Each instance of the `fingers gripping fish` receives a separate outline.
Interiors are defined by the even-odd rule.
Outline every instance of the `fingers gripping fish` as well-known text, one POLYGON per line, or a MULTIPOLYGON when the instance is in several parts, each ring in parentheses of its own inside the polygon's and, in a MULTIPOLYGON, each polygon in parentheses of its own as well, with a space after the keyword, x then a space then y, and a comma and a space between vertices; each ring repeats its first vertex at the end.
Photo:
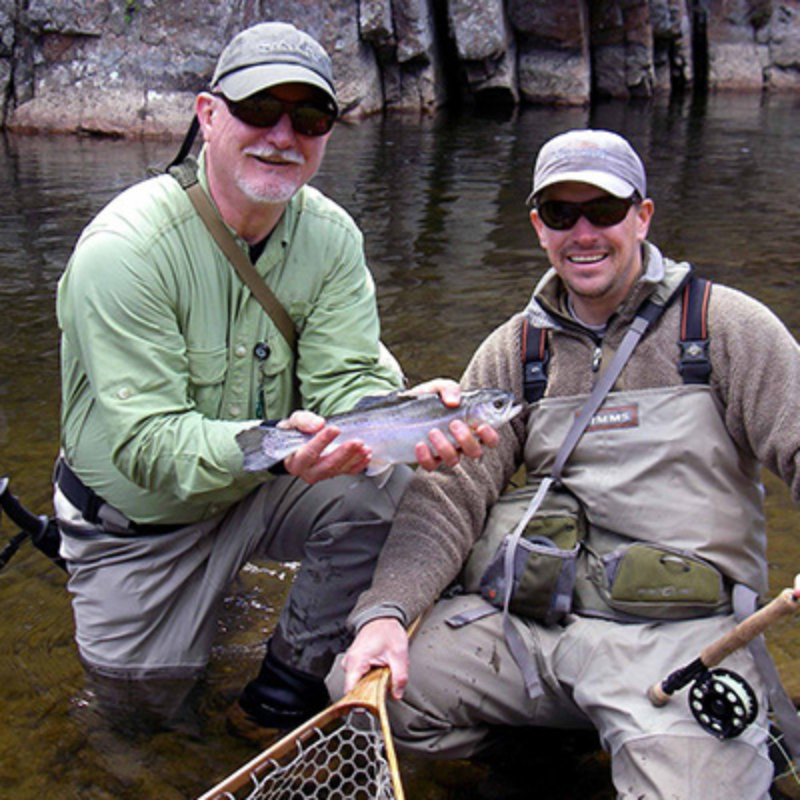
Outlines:
MULTIPOLYGON (((354 410, 328 418, 327 422, 341 430, 337 439, 327 448, 326 453, 347 441, 360 440, 372 450, 372 459, 365 473, 371 476, 379 475, 399 463, 415 463, 415 444, 426 440, 430 431, 437 427, 453 442, 449 429, 450 422, 461 419, 473 430, 484 424, 496 428, 515 417, 522 409, 522 405, 515 404, 513 394, 497 389, 482 389, 463 393, 459 406, 452 408, 444 405, 438 394, 411 395, 400 394, 364 399, 354 410)), ((244 469, 250 473, 265 470, 282 461, 313 436, 299 431, 262 424, 238 433, 236 440, 244 455, 244 469)))

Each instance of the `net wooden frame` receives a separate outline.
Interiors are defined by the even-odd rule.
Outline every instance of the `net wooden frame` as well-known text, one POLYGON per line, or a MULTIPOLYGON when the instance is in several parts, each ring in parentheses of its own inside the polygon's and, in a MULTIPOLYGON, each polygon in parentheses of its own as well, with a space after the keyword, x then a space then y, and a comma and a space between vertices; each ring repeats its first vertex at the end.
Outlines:
POLYGON ((320 800, 405 800, 396 754, 391 735, 385 700, 391 675, 386 666, 368 672, 348 694, 284 737, 201 796, 198 800, 288 800, 316 798, 320 800))

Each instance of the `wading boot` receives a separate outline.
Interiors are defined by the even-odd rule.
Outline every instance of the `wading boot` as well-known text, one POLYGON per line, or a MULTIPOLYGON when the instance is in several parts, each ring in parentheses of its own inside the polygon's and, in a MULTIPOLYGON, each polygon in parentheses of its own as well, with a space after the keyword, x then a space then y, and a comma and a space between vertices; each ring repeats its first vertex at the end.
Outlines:
POLYGON ((323 679, 298 670, 278 660, 268 649, 258 675, 254 680, 247 684, 239 699, 228 712, 228 726, 231 733, 259 745, 263 749, 269 746, 286 733, 309 719, 328 705, 329 697, 323 679))

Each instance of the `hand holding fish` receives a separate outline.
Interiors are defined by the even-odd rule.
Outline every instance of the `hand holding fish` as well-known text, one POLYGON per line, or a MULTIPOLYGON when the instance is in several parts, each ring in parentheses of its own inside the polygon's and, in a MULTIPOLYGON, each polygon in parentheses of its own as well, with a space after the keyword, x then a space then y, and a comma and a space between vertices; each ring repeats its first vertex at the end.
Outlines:
MULTIPOLYGON (((495 447, 499 438, 496 432, 489 424, 479 424, 474 430, 460 419, 454 419, 448 427, 452 440, 442 431, 436 428, 432 429, 428 436, 428 441, 421 441, 415 447, 416 462, 423 468, 431 472, 443 463, 451 467, 457 466, 462 454, 472 459, 478 459, 482 454, 482 444, 489 447, 495 447)), ((417 396, 429 393, 438 393, 443 404, 449 408, 457 408, 461 401, 461 386, 453 380, 437 378, 418 385, 407 392, 408 395, 417 396)))
POLYGON ((370 461, 371 451, 363 443, 356 439, 348 441, 337 447, 328 449, 340 432, 336 426, 327 425, 324 418, 310 411, 300 410, 293 413, 289 418, 278 423, 278 428, 285 430, 293 430, 313 436, 284 459, 284 466, 289 473, 311 484, 340 475, 360 473, 366 469, 370 461))

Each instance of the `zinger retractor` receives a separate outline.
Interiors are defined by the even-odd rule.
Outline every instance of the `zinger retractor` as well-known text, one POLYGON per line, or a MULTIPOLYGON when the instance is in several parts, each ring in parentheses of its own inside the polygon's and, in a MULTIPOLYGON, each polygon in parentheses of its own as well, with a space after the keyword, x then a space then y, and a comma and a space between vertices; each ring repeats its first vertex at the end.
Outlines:
POLYGON ((691 712, 702 728, 718 739, 728 739, 737 737, 755 720, 758 713, 758 703, 755 693, 746 680, 733 671, 718 668, 707 672, 697 679, 690 689, 688 699, 691 712))

